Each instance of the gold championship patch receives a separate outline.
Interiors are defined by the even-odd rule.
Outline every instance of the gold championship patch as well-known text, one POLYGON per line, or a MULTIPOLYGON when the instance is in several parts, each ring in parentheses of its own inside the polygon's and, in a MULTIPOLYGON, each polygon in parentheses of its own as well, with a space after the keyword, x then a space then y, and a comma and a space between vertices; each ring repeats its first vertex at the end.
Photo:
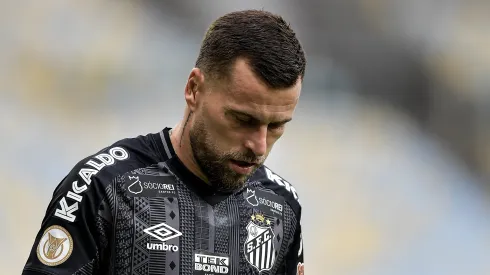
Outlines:
POLYGON ((56 266, 61 264, 67 260, 70 256, 72 252, 73 248, 73 241, 71 236, 68 231, 64 228, 57 225, 53 225, 46 229, 38 245, 37 250, 37 256, 40 261, 44 264, 50 266, 56 266))

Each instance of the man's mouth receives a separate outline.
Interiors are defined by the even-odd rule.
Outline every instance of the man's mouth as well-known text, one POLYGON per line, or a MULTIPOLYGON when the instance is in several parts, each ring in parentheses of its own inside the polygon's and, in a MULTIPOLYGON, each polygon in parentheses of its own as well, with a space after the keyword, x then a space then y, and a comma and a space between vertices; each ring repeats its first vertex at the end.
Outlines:
POLYGON ((240 174, 245 175, 250 174, 253 170, 253 169, 257 164, 258 163, 242 161, 238 160, 230 160, 231 166, 232 169, 236 172, 240 174))
POLYGON ((233 163, 241 167, 246 168, 256 165, 256 163, 247 162, 245 161, 235 160, 231 160, 233 163))

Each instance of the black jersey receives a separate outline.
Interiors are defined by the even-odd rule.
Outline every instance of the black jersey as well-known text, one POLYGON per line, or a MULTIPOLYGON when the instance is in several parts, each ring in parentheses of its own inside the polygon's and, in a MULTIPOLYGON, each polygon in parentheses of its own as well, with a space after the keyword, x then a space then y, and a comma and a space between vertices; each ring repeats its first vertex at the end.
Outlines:
POLYGON ((79 162, 56 188, 22 274, 115 274, 119 275, 182 274, 200 274, 204 275, 225 274, 303 274, 303 250, 300 225, 301 209, 295 189, 286 181, 264 166, 258 169, 243 188, 232 193, 218 192, 189 171, 176 156, 170 141, 169 127, 159 133, 122 140, 79 162))

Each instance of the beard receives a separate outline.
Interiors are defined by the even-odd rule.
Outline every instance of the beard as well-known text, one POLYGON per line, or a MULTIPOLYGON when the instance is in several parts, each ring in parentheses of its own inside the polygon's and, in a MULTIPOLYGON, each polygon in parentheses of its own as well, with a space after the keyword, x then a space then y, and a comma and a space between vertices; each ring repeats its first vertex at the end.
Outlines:
POLYGON ((251 151, 245 153, 239 152, 222 152, 214 140, 207 131, 203 121, 198 119, 190 130, 189 133, 190 143, 195 161, 209 180, 209 184, 219 191, 226 192, 233 192, 243 187, 247 181, 261 165, 266 158, 258 157, 251 151), (250 174, 245 175, 235 172, 230 166, 230 160, 238 160, 252 163, 254 162, 258 163, 252 170, 250 174))

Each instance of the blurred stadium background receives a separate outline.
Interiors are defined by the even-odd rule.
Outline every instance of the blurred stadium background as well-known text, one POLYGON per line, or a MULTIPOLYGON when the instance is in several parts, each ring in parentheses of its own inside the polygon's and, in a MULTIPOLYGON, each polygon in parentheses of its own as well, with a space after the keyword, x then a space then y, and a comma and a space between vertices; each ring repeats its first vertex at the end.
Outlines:
POLYGON ((296 29, 308 55, 309 63, 301 101, 294 120, 268 160, 267 164, 297 187, 304 209, 303 220, 307 274, 368 275, 418 274, 479 275, 490 274, 490 1, 456 0, 413 0, 301 1, 297 0, 201 1, 108 1, 21 0, 0 2, 0 169, 2 197, 0 201, 0 274, 20 274, 55 186, 78 160, 121 138, 158 131, 166 126, 173 126, 181 117, 184 105, 183 86, 195 60, 203 33, 212 20, 229 11, 247 8, 262 8, 282 14, 296 29))

